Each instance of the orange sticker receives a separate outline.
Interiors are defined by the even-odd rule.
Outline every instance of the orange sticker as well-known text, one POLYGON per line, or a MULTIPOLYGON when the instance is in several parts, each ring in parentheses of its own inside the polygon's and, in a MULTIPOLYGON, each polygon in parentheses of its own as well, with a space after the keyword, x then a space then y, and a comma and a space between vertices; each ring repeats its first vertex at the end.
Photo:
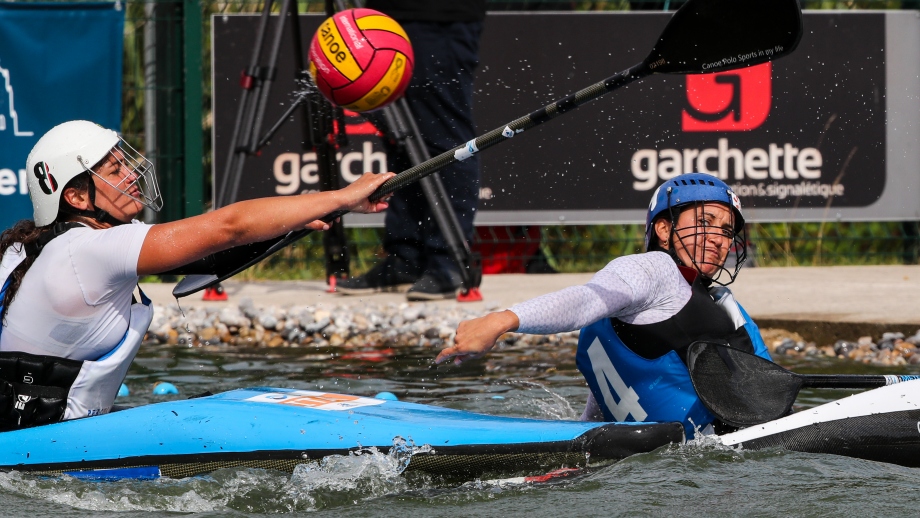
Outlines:
POLYGON ((292 391, 290 392, 271 392, 248 398, 244 401, 278 404, 322 410, 345 410, 353 408, 383 404, 384 400, 332 393, 325 393, 310 391, 292 391))

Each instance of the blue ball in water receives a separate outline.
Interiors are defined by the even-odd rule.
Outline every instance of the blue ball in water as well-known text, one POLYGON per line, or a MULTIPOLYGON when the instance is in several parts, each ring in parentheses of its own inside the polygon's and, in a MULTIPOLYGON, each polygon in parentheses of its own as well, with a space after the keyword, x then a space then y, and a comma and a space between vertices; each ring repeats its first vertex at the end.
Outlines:
POLYGON ((117 394, 117 397, 123 397, 127 396, 131 393, 130 392, 127 386, 123 383, 120 387, 117 394))
POLYGON ((380 399, 390 401, 398 401, 398 397, 394 394, 390 392, 381 392, 374 396, 376 399, 380 399))
POLYGON ((168 382, 159 382, 154 386, 153 393, 155 395, 160 395, 179 394, 178 389, 172 384, 168 382))

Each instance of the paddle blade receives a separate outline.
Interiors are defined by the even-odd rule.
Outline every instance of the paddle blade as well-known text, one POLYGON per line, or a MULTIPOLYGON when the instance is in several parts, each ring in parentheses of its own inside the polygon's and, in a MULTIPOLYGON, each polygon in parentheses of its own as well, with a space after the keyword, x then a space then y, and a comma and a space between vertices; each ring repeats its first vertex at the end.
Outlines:
POLYGON ((188 275, 176 284, 172 292, 173 296, 177 298, 181 298, 205 289, 214 285, 220 282, 220 278, 215 275, 188 275))
POLYGON ((803 31, 801 9, 797 0, 689 0, 674 14, 645 63, 655 73, 699 74, 715 72, 757 65, 791 53, 797 47, 803 31))
POLYGON ((700 341, 692 344, 688 347, 687 363, 693 385, 703 404, 719 419, 734 426, 748 426, 762 423, 782 417, 788 414, 803 384, 797 375, 763 358, 724 345, 700 341))

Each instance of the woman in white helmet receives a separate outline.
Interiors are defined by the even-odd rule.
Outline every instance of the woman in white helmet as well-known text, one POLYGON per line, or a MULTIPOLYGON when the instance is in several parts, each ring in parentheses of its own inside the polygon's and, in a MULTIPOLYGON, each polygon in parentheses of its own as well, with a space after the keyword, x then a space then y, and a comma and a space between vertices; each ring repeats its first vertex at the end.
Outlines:
POLYGON ((511 331, 544 334, 581 330, 575 361, 591 389, 583 420, 683 422, 688 437, 692 438, 696 430, 710 431, 715 419, 703 405, 693 388, 685 362, 687 346, 698 340, 716 341, 770 359, 757 327, 725 286, 734 280, 744 260, 744 220, 738 198, 724 182, 707 174, 688 173, 667 181, 654 192, 647 215, 645 253, 615 258, 586 285, 575 286, 530 300, 474 320, 462 322, 457 331, 454 345, 440 352, 438 363, 454 358, 457 363, 485 355, 503 333, 511 331), (734 254, 733 268, 725 267, 730 254, 734 254))
POLYGON ((164 273, 231 247, 267 240, 304 227, 320 230, 328 227, 318 219, 335 211, 376 212, 386 209, 386 202, 371 202, 367 197, 393 174, 365 175, 346 188, 337 191, 243 201, 205 214, 169 223, 146 225, 133 219, 146 207, 157 211, 163 207, 152 163, 124 142, 116 133, 87 121, 69 121, 49 130, 35 145, 27 160, 27 177, 35 218, 21 221, 0 236, 0 430, 28 426, 107 413, 152 318, 149 300, 133 301, 139 276, 164 273))

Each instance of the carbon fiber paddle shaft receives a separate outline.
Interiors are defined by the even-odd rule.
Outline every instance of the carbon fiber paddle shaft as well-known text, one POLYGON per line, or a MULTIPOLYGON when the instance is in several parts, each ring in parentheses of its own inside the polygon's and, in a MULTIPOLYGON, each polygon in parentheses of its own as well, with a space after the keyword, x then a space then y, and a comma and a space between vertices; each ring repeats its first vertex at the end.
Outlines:
MULTIPOLYGON (((378 200, 404 187, 436 172, 453 163, 470 157, 476 153, 510 139, 515 135, 539 125, 616 89, 651 74, 650 68, 643 62, 559 100, 503 126, 496 128, 465 144, 454 148, 400 173, 383 184, 369 197, 372 201, 378 200)), ((246 250, 252 257, 241 264, 235 262, 238 266, 220 273, 188 275, 177 284, 172 293, 178 298, 190 295, 214 285, 244 270, 284 247, 309 235, 314 230, 305 229, 288 233, 284 237, 251 245, 246 250)), ((349 212, 337 211, 322 218, 324 222, 331 223, 349 212)))
POLYGON ((915 379, 920 379, 920 376, 914 375, 857 375, 835 374, 819 375, 821 374, 797 374, 802 381, 802 388, 839 388, 848 389, 871 388, 881 387, 915 379))
POLYGON ((433 173, 453 163, 464 160, 481 151, 487 149, 512 138, 516 135, 541 124, 614 90, 648 75, 652 73, 648 66, 643 62, 617 74, 583 89, 505 125, 496 128, 464 144, 442 153, 418 165, 405 170, 383 184, 369 198, 375 201, 399 189, 433 173))

